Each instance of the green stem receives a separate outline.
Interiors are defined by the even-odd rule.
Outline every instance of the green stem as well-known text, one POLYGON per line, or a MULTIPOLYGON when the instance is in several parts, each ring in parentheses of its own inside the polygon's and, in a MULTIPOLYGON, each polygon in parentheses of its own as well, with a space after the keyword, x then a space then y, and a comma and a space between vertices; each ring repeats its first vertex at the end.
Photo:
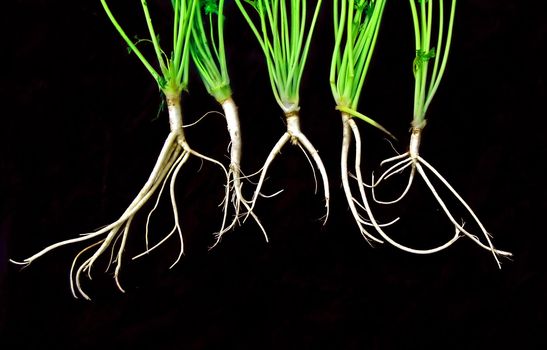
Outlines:
POLYGON ((191 35, 191 27, 193 19, 193 15, 200 0, 172 0, 174 14, 173 37, 173 51, 169 57, 167 57, 161 47, 159 40, 157 36, 146 0, 141 0, 141 4, 150 37, 150 41, 153 45, 160 72, 155 69, 131 40, 113 15, 108 5, 105 0, 100 1, 106 13, 113 25, 132 51, 134 52, 159 85, 163 92, 170 95, 171 93, 180 94, 186 88, 188 81, 188 67, 189 47, 188 42, 191 35))
POLYGON ((415 84, 414 107, 413 126, 422 128, 425 124, 425 116, 429 106, 440 84, 440 82, 445 71, 451 44, 455 13, 456 0, 452 0, 448 29, 445 28, 444 19, 444 0, 439 0, 439 4, 436 47, 432 48, 430 47, 433 28, 433 0, 418 0, 420 3, 420 9, 419 16, 414 0, 410 0, 411 9, 416 41, 416 57, 414 63, 415 84), (429 74, 429 60, 434 56, 433 70, 429 74), (446 42, 443 42, 446 31, 446 42))
POLYGON ((438 74, 435 78, 434 83, 431 88, 429 94, 428 98, 425 103, 425 109, 428 108, 438 88, 443 75, 445 71, 451 45, 453 29, 455 14, 456 0, 453 0, 451 6, 449 24, 447 34, 447 38, 445 46, 444 53, 440 68, 438 74))
POLYGON ((177 47, 175 53, 175 63, 177 64, 176 75, 176 82, 184 87, 187 85, 189 72, 189 61, 190 53, 189 46, 192 30, 191 31, 195 11, 199 6, 199 0, 191 0, 191 5, 190 12, 188 16, 184 18, 186 20, 180 22, 184 25, 181 31, 179 28, 179 38, 177 38, 177 47))
POLYGON ((105 0, 101 0, 102 6, 110 20, 120 35, 124 40, 131 50, 131 51, 135 53, 140 60, 149 72, 157 82, 160 82, 161 76, 153 67, 127 35, 116 19, 113 15, 108 5, 105 0))
POLYGON ((339 83, 338 85, 340 74, 337 79, 337 71, 341 71, 342 58, 340 53, 341 51, 341 45, 344 34, 344 28, 346 13, 346 2, 342 0, 342 4, 339 12, 338 7, 339 0, 335 0, 333 6, 333 12, 335 40, 335 45, 333 51, 333 55, 331 60, 330 75, 330 80, 331 90, 335 100, 337 102, 341 100, 341 95, 338 88, 339 83))
POLYGON ((207 8, 204 16, 199 8, 195 16, 192 31, 192 39, 190 45, 192 58, 207 90, 220 104, 228 99, 232 95, 227 67, 224 40, 224 0, 220 0, 215 9, 207 8), (208 21, 206 26, 203 21, 208 21))
POLYGON ((161 48, 156 34, 153 25, 148 8, 146 0, 141 0, 142 7, 145 17, 151 40, 153 44, 154 48, 161 71, 165 76, 167 73, 167 68, 164 61, 161 48))
POLYGON ((379 124, 366 117, 356 111, 377 40, 380 26, 387 0, 364 0, 360 1, 348 0, 335 0, 333 7, 335 41, 330 69, 330 83, 333 96, 339 109, 344 107, 344 112, 353 116, 357 116, 377 128, 379 124))
POLYGON ((307 0, 268 0, 245 1, 248 5, 244 5, 243 0, 236 0, 237 5, 259 43, 265 56, 272 91, 277 102, 284 111, 289 111, 298 107, 300 85, 312 38, 322 1, 318 0, 315 3, 315 9, 311 21, 307 21, 307 0), (251 15, 245 8, 251 5, 256 11, 256 17, 251 15), (290 6, 285 2, 290 1, 290 6))
POLYGON ((355 88, 353 101, 351 108, 356 109, 365 80, 372 57, 373 52, 375 47, 379 31, 379 27, 381 22, 381 18, 385 7, 385 2, 380 2, 382 3, 375 5, 380 7, 379 11, 374 11, 370 20, 370 26, 367 26, 366 34, 364 36, 363 40, 366 44, 362 47, 361 51, 365 52, 363 62, 359 64, 363 67, 359 72, 359 81, 355 88), (372 36, 372 39, 369 39, 369 36, 372 36))

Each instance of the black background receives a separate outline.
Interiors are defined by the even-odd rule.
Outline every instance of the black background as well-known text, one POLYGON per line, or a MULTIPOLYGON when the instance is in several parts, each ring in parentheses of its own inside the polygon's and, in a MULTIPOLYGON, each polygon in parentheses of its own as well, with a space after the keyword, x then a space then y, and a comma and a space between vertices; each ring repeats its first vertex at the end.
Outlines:
MULTIPOLYGON (((140 261, 125 260, 121 280, 128 293, 120 294, 103 265, 95 267, 93 281, 83 283, 94 301, 74 300, 69 292, 68 273, 73 256, 83 247, 66 247, 51 253, 24 270, 8 263, 7 258, 23 259, 47 245, 93 229, 117 217, 144 183, 168 131, 165 112, 156 117, 161 98, 155 83, 118 36, 97 1, 32 1, 11 1, 2 5, 2 66, 0 94, 2 100, 0 262, 2 302, 0 312, 2 348, 54 347, 61 348, 88 348, 141 345, 164 349, 375 348, 544 348, 546 324, 545 222, 544 130, 546 11, 545 1, 473 0, 459 2, 452 52, 444 80, 431 108, 421 154, 440 170, 479 214, 500 249, 513 251, 515 258, 498 269, 491 255, 464 238, 443 253, 427 256, 413 256, 386 245, 370 247, 357 231, 341 189, 339 171, 341 124, 327 83, 332 42, 329 2, 325 2, 302 85, 302 128, 319 151, 329 171, 332 192, 331 217, 324 227, 319 219, 324 213, 321 191, 315 196, 312 172, 300 149, 287 147, 272 166, 265 192, 285 191, 278 196, 260 201, 256 211, 269 231, 270 243, 265 243, 258 228, 250 221, 227 236, 214 250, 207 250, 219 225, 223 175, 215 167, 192 159, 177 181, 177 193, 185 238, 185 257, 169 271, 179 247, 175 239, 140 261)), ((272 96, 261 52, 233 4, 227 10, 226 33, 234 98, 239 106, 244 142, 243 169, 248 173, 257 170, 284 129, 281 113, 272 96)), ((412 109, 413 35, 407 2, 390 1, 359 110, 381 122, 402 141, 394 146, 404 151, 412 109)), ((405 221, 392 230, 397 240, 423 248, 445 240, 453 232, 423 185, 419 184, 406 202, 396 208, 405 221)), ((195 149, 226 161, 227 135, 223 118, 211 115, 186 133, 195 149)), ((218 109, 193 72, 183 106, 187 123, 197 120, 206 111, 218 109)), ((359 122, 365 141, 367 175, 381 159, 393 155, 388 144, 379 133, 359 122)), ((112 1, 113 10, 130 32, 146 36, 138 1, 112 1)), ((171 226, 171 212, 165 203, 153 217, 157 238, 171 226)), ((136 220, 126 257, 142 251, 142 218, 136 220)), ((169 29, 168 0, 160 6, 152 6, 158 27, 169 29)))

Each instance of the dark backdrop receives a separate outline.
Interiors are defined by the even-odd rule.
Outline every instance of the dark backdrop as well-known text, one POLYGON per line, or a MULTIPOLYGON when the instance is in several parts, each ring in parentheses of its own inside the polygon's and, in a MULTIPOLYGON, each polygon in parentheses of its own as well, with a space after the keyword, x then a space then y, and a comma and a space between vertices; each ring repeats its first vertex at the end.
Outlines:
MULTIPOLYGON (((117 218, 145 181, 168 130, 165 112, 158 114, 161 98, 155 83, 117 35, 97 1, 28 1, 10 1, 2 5, 1 137, 0 314, 2 348, 88 348, 141 345, 160 349, 405 348, 545 348, 546 284, 544 257, 545 231, 544 137, 546 6, 544 1, 475 0, 459 1, 452 53, 444 80, 430 110, 421 153, 442 172, 483 219, 498 248, 514 252, 499 271, 491 255, 464 238, 442 254, 414 256, 386 245, 371 247, 357 231, 341 189, 339 171, 341 124, 327 84, 332 41, 329 2, 325 2, 302 85, 301 105, 302 128, 319 151, 329 171, 332 192, 331 215, 325 227, 320 220, 324 212, 321 191, 314 195, 313 173, 299 149, 287 147, 272 166, 265 190, 268 194, 284 188, 278 196, 260 201, 256 211, 269 231, 270 243, 266 243, 251 220, 230 234, 212 251, 207 249, 220 222, 223 175, 215 167, 192 160, 176 184, 185 240, 185 256, 172 270, 168 269, 179 249, 176 238, 141 261, 124 261, 121 279, 127 293, 119 293, 104 265, 95 267, 93 281, 83 283, 94 301, 74 300, 68 282, 70 263, 81 246, 61 248, 22 270, 8 263, 8 258, 21 259, 54 242, 88 231, 117 218)), ((233 4, 227 10, 226 33, 234 97, 239 106, 244 142, 243 167, 247 173, 257 170, 284 129, 281 114, 272 96, 261 52, 233 4)), ((413 36, 407 3, 390 0, 359 109, 382 123, 401 140, 393 146, 404 151, 412 109, 413 36)), ((398 240, 424 248, 448 238, 453 230, 420 182, 407 201, 388 214, 402 216, 402 223, 392 230, 398 240)), ((211 115, 187 132, 190 143, 198 150, 226 161, 227 135, 223 118, 211 115)), ((184 102, 185 121, 194 122, 204 113, 218 108, 193 74, 184 102)), ((365 140, 367 173, 393 151, 380 134, 358 121, 365 140)), ((138 1, 111 2, 118 16, 131 32, 146 36, 138 1)), ((157 238, 170 228, 172 215, 166 204, 159 209, 152 223, 157 238)), ((142 251, 142 216, 128 244, 126 256, 142 251)), ((154 7, 159 27, 168 6, 154 7)))

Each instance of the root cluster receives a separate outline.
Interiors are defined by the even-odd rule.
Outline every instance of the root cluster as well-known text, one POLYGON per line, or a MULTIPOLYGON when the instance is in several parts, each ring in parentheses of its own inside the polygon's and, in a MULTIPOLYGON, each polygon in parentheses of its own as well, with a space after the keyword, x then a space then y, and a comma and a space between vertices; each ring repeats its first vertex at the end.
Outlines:
POLYGON ((476 214, 458 193, 440 173, 419 154, 422 128, 413 128, 408 151, 404 153, 387 159, 381 162, 382 167, 388 166, 375 181, 373 173, 371 184, 365 184, 361 172, 361 140, 359 131, 356 124, 348 114, 342 112, 343 130, 343 138, 341 168, 343 186, 350 210, 361 233, 368 241, 381 243, 385 241, 404 251, 416 254, 432 254, 443 250, 449 247, 462 237, 468 237, 480 247, 491 252, 497 264, 501 267, 499 256, 510 257, 511 253, 494 248, 491 237, 476 214), (367 190, 371 192, 373 202, 382 205, 389 205, 397 203, 406 197, 417 175, 422 178, 431 193, 447 218, 455 228, 454 235, 444 243, 429 249, 416 249, 397 242, 386 232, 386 227, 390 226, 396 222, 399 218, 381 225, 375 217, 367 194, 367 190), (473 234, 461 224, 456 219, 426 173, 429 172, 440 181, 469 215, 480 231, 479 235, 473 234), (399 174, 408 169, 410 170, 406 186, 400 195, 391 200, 381 200, 376 197, 376 189, 385 181, 395 175, 399 174), (355 177, 359 191, 359 200, 354 196, 349 181, 348 156, 352 135, 355 139, 355 156, 354 165, 355 177), (372 226, 379 238, 367 230, 364 226, 372 226))

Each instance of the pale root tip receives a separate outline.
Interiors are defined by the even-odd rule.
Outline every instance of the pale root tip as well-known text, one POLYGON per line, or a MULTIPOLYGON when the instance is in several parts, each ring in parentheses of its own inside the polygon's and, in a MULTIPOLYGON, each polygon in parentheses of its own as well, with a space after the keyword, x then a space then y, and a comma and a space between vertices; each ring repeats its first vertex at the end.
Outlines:
POLYGON ((30 261, 25 261, 21 262, 11 259, 9 259, 9 262, 16 265, 23 266, 28 266, 30 263, 30 261))

